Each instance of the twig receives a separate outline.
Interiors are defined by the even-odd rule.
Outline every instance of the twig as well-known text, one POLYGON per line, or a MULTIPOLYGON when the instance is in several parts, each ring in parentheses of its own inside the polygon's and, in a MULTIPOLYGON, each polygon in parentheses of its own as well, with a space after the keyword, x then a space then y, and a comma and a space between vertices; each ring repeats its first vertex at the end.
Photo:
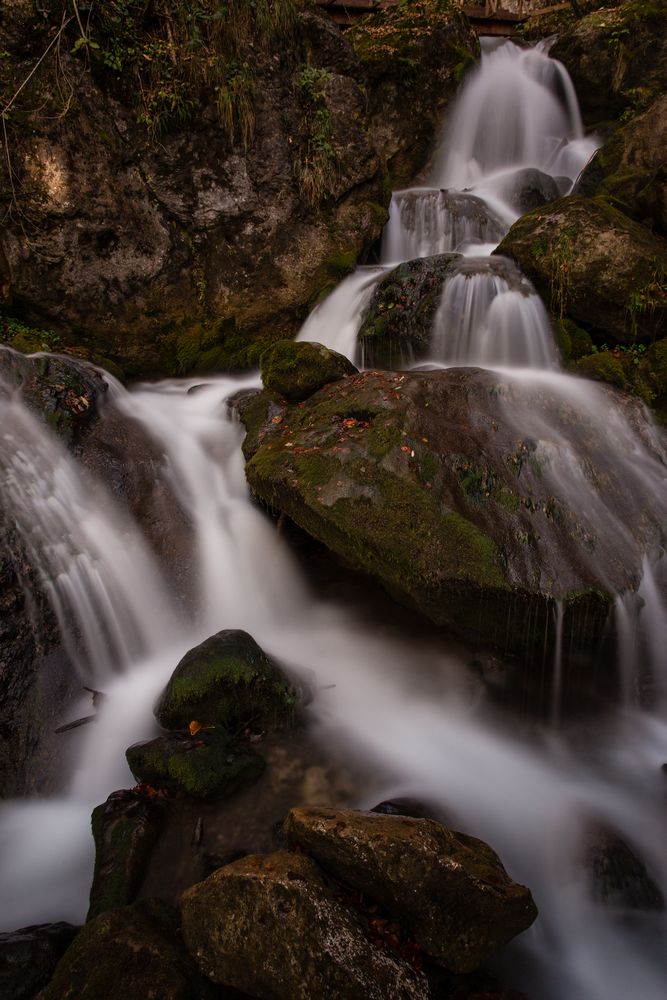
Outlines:
POLYGON ((8 103, 2 109, 0 113, 4 121, 4 117, 37 70, 61 35, 73 18, 71 17, 65 20, 63 14, 63 20, 59 29, 36 64, 21 84, 8 103))

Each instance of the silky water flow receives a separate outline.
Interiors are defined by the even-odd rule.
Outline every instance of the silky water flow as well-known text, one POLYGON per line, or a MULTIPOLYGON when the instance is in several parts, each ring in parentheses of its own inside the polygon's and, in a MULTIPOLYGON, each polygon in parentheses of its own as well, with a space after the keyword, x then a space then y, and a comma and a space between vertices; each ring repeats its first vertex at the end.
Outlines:
POLYGON ((104 688, 107 698, 97 723, 71 734, 74 762, 54 797, 4 803, 0 817, 2 928, 85 916, 92 869, 91 809, 115 789, 133 784, 123 758, 126 746, 157 731, 151 707, 183 652, 220 628, 246 628, 266 650, 301 671, 314 671, 320 691, 307 712, 318 738, 377 768, 385 797, 404 794, 434 802, 455 816, 458 828, 484 838, 497 850, 511 875, 531 888, 541 913, 536 924, 508 949, 501 965, 510 981, 547 1000, 663 1000, 667 986, 664 912, 637 913, 606 908, 593 897, 583 861, 590 824, 602 824, 629 840, 667 896, 667 858, 664 848, 665 787, 660 765, 667 760, 665 567, 646 537, 637 537, 597 492, 576 439, 545 425, 535 398, 550 392, 590 424, 616 463, 613 474, 624 489, 628 511, 647 505, 654 519, 663 518, 667 459, 662 439, 644 411, 631 423, 599 386, 560 372, 548 320, 540 300, 515 266, 488 255, 518 213, 513 199, 523 170, 538 171, 566 194, 596 146, 583 135, 573 88, 563 67, 549 58, 546 45, 529 49, 489 41, 457 102, 434 167, 432 186, 394 194, 379 267, 358 269, 312 312, 299 339, 318 341, 355 359, 357 332, 377 282, 391 266, 411 257, 453 251, 463 254, 458 270, 446 281, 433 332, 431 366, 476 364, 495 369, 505 386, 504 413, 542 452, 547 473, 610 549, 615 544, 643 579, 637 593, 618 591, 616 619, 623 697, 619 706, 572 732, 560 717, 558 643, 555 650, 552 724, 521 726, 469 695, 464 666, 454 653, 372 631, 358 610, 315 598, 282 537, 248 498, 240 446, 244 432, 225 404, 230 394, 259 384, 257 377, 211 378, 195 393, 193 380, 139 386, 128 392, 109 378, 111 406, 143 427, 166 457, 161 474, 193 526, 194 612, 183 616, 139 530, 8 389, 0 389, 0 495, 45 585, 84 682, 104 688), (640 670, 651 671, 657 692, 650 709, 639 707, 636 695, 640 670), (427 675, 438 678, 437 691, 414 680, 427 675))

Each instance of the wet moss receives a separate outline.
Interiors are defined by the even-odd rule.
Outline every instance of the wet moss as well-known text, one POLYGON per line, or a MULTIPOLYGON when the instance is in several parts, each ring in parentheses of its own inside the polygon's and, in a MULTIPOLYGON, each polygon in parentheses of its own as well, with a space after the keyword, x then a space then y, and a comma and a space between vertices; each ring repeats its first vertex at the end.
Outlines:
POLYGON ((289 341, 279 341, 262 354, 260 365, 262 381, 266 389, 275 392, 292 401, 305 400, 324 385, 338 380, 348 375, 356 373, 357 369, 343 356, 319 344, 289 341))

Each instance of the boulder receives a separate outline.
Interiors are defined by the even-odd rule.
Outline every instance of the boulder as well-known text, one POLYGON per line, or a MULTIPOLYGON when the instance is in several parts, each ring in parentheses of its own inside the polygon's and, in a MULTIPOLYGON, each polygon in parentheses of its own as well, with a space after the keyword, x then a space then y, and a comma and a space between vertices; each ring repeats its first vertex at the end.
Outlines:
POLYGON ((186 890, 181 901, 183 940, 204 974, 215 982, 231 985, 261 1000, 310 1000, 318 996, 349 1000, 386 1000, 426 1000, 430 995, 425 978, 400 959, 370 943, 356 914, 337 898, 315 863, 303 855, 281 852, 269 856, 247 856, 215 872, 206 881, 186 890))
POLYGON ((144 998, 148 1000, 224 1000, 226 993, 217 991, 201 975, 196 965, 184 949, 178 934, 178 914, 171 906, 157 899, 150 899, 101 914, 85 926, 62 957, 44 994, 46 1000, 118 1000, 122 998, 144 998))
MULTIPOLYGON (((501 188, 501 194, 515 210, 522 215, 559 198, 564 192, 556 179, 549 175, 535 168, 524 168, 512 174, 501 188)), ((565 178, 566 191, 570 184, 569 180, 565 178)))
POLYGON ((455 973, 471 973, 534 922, 537 912, 529 890, 510 879, 496 854, 483 841, 449 830, 433 820, 311 807, 291 809, 284 826, 289 844, 304 851, 336 879, 378 902, 433 959, 455 973))
POLYGON ((164 819, 164 802, 149 789, 141 790, 121 790, 112 793, 105 802, 94 809, 90 820, 95 844, 95 865, 87 921, 107 910, 129 904, 135 900, 152 851, 160 835, 164 819))
POLYGON ((0 994, 4 1000, 32 1000, 48 983, 58 962, 80 929, 65 922, 26 927, 13 932, 0 934, 0 994))
POLYGON ((166 734, 149 741, 134 744, 125 752, 129 767, 137 780, 156 788, 183 793, 200 799, 219 799, 228 797, 239 788, 252 783, 263 773, 265 761, 250 745, 233 740, 221 730, 202 731, 193 736, 177 733, 166 734))
POLYGON ((288 517, 352 566, 380 580, 396 599, 474 640, 542 659, 543 643, 552 630, 553 599, 563 599, 566 648, 591 651, 602 634, 614 593, 639 584, 642 551, 660 537, 662 493, 658 490, 639 519, 628 484, 637 471, 617 455, 621 438, 628 449, 639 447, 634 433, 652 435, 642 406, 632 398, 552 373, 529 381, 513 374, 461 368, 442 371, 399 373, 364 372, 328 386, 297 407, 284 407, 278 424, 269 415, 271 403, 265 397, 266 416, 245 469, 253 494, 288 517), (582 506, 580 494, 569 486, 566 456, 574 454, 589 500, 582 506))
POLYGON ((400 265, 388 273, 378 284, 371 299, 358 335, 359 350, 365 367, 394 369, 405 367, 427 356, 430 348, 433 322, 440 300, 444 281, 462 258, 459 254, 443 254, 409 261, 400 265))
POLYGON ((667 319, 667 243, 601 200, 589 200, 579 196, 570 196, 529 214, 517 221, 494 253, 514 258, 557 315, 565 315, 588 329, 602 340, 623 343, 650 342, 664 329, 667 319))
POLYGON ((551 50, 551 55, 564 63, 570 74, 576 91, 584 120, 590 124, 606 121, 647 102, 664 90, 664 82, 667 77, 667 37, 664 0, 645 4, 630 1, 614 6, 606 6, 575 20, 573 24, 562 32, 551 50))
POLYGON ((185 729, 193 719, 205 726, 225 727, 234 731, 249 724, 277 724, 293 715, 298 689, 268 657, 250 635, 244 631, 228 629, 215 634, 185 654, 175 669, 155 709, 157 720, 166 729, 185 729))
POLYGON ((266 350, 261 358, 260 367, 262 382, 266 389, 276 392, 292 402, 306 399, 321 387, 348 375, 356 373, 357 369, 346 357, 319 344, 306 342, 280 341, 266 350))
POLYGON ((597 152, 583 172, 577 183, 576 192, 589 197, 597 195, 637 221, 647 226, 663 237, 667 236, 667 163, 665 157, 667 142, 667 94, 663 94, 645 111, 617 130, 597 152))

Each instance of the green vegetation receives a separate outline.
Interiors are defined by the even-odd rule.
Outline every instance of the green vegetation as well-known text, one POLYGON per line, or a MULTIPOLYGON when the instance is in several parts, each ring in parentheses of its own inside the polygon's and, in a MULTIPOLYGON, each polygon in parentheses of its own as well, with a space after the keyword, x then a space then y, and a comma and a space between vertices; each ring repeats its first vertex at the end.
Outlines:
POLYGON ((0 342, 4 343, 25 354, 30 354, 42 351, 57 351, 61 345, 61 339, 58 334, 50 330, 40 329, 31 327, 18 320, 0 313, 0 342))
POLYGON ((331 114, 327 105, 326 90, 332 75, 327 71, 304 64, 295 77, 295 90, 303 113, 305 140, 300 159, 297 162, 295 169, 301 193, 309 204, 316 205, 332 190, 336 177, 336 154, 331 141, 331 114))
MULTIPOLYGON (((46 40, 62 28, 63 36, 51 50, 57 78, 62 81, 64 73, 60 56, 63 45, 97 75, 105 75, 127 100, 135 104, 137 121, 144 125, 152 137, 161 136, 171 128, 190 120, 204 93, 213 99, 229 140, 247 147, 252 140, 254 125, 255 69, 258 52, 266 51, 270 43, 290 37, 294 27, 297 0, 229 0, 223 5, 213 0, 190 3, 185 0, 112 0, 83 7, 74 0, 34 0, 33 9, 46 40)), ((64 89, 72 92, 72 81, 65 81, 64 89)))

